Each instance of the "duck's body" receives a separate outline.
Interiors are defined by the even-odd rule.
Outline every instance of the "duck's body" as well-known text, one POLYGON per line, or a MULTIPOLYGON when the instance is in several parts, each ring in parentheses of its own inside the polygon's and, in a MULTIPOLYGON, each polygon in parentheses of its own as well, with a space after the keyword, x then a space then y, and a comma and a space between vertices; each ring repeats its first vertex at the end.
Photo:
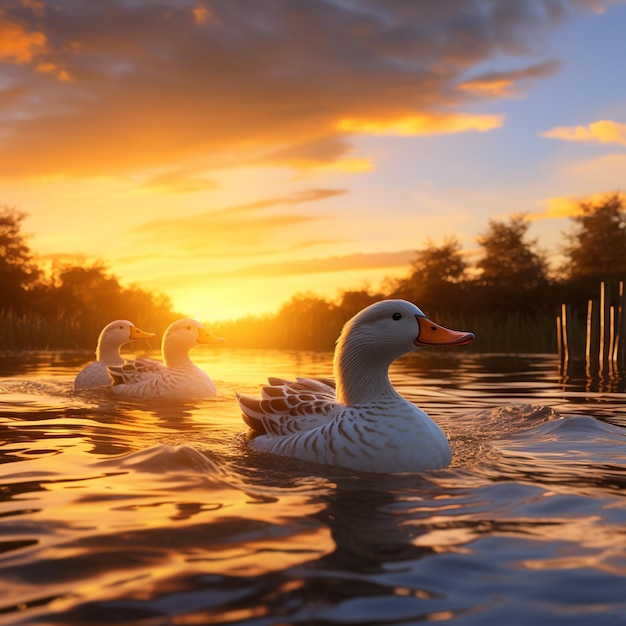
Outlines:
POLYGON ((393 387, 387 374, 391 363, 404 354, 427 345, 460 345, 473 341, 473 334, 449 330, 432 322, 413 304, 400 300, 386 300, 367 307, 345 325, 336 348, 334 366, 336 388, 328 381, 297 379, 296 383, 270 378, 270 385, 263 388, 261 400, 238 396, 245 420, 257 436, 251 440, 251 445, 258 450, 324 464, 377 473, 417 472, 445 467, 451 462, 451 450, 446 437, 437 424, 420 409, 402 397, 393 387))
POLYGON ((131 363, 110 367, 108 372, 113 382, 111 390, 114 395, 125 398, 136 399, 187 400, 214 397, 218 392, 211 378, 200 368, 193 363, 189 356, 189 350, 198 343, 207 344, 222 343, 223 339, 211 336, 196 320, 184 319, 177 321, 170 325, 164 334, 162 342, 162 350, 163 362, 150 359, 137 359, 131 363))
POLYGON ((108 371, 108 366, 120 366, 127 362, 121 355, 120 350, 122 346, 132 341, 154 337, 154 333, 149 333, 141 330, 127 320, 116 320, 103 328, 98 338, 96 350, 96 361, 84 366, 74 380, 74 389, 78 390, 109 386, 111 381, 108 371))

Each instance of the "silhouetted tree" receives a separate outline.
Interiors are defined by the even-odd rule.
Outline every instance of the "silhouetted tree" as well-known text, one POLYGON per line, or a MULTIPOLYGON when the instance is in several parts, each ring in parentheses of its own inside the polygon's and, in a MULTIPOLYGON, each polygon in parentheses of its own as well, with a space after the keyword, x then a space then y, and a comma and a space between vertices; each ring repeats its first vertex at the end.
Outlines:
POLYGON ((145 291, 133 286, 126 288, 121 286, 117 278, 99 261, 90 265, 78 266, 67 264, 54 268, 50 276, 39 284, 32 294, 27 313, 49 320, 57 320, 58 324, 71 329, 71 343, 65 347, 92 347, 102 327, 114 319, 128 319, 139 326, 160 336, 169 323, 175 319, 185 316, 172 311, 171 300, 166 296, 145 291))
POLYGON ((41 276, 41 272, 34 261, 30 250, 21 231, 21 227, 26 214, 5 206, 0 206, 0 311, 6 311, 11 310, 17 312, 23 311, 27 303, 28 291, 36 285, 41 276))
POLYGON ((447 237, 441 245, 436 245, 429 239, 424 249, 417 251, 408 277, 400 279, 393 284, 391 290, 393 296, 407 299, 428 310, 430 313, 455 310, 459 305, 464 293, 467 268, 467 264, 463 256, 460 245, 456 237, 447 237))
POLYGON ((549 285, 547 263, 545 255, 536 249, 536 240, 527 240, 526 236, 529 224, 524 215, 515 215, 507 222, 490 220, 487 229, 477 240, 483 251, 483 255, 476 264, 479 273, 475 283, 477 288, 473 295, 479 299, 475 306, 495 312, 521 312, 532 313, 545 312, 553 307, 549 294, 549 285))
POLYGON ((574 230, 566 235, 568 242, 564 250, 566 260, 561 269, 569 299, 585 300, 597 296, 598 286, 601 281, 614 281, 626 279, 626 209, 623 195, 614 192, 595 204, 590 202, 580 203, 581 214, 571 218, 574 223, 574 230))
POLYGON ((330 302, 311 293, 300 293, 295 295, 286 303, 282 305, 276 317, 277 333, 279 347, 296 347, 304 349, 321 349, 331 347, 336 337, 335 327, 336 323, 331 313, 331 306, 330 302))
POLYGON ((373 293, 368 290, 346 290, 341 292, 338 300, 333 308, 337 322, 341 326, 357 313, 371 304, 386 297, 383 293, 377 292, 373 293))

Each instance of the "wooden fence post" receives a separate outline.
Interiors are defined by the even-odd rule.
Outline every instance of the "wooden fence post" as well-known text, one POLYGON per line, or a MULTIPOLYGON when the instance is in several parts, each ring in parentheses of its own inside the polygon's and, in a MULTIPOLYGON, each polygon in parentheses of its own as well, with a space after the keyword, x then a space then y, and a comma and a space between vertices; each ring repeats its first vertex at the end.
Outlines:
POLYGON ((613 358, 618 369, 623 369, 626 365, 626 302, 625 285, 624 281, 619 281, 619 294, 617 308, 616 331, 616 335, 613 358))
POLYGON ((600 343, 598 355, 598 364, 601 372, 607 371, 610 345, 610 309, 611 291, 609 283, 603 281, 600 285, 600 309, 599 313, 600 329, 600 343))
POLYGON ((600 344, 599 311, 599 302, 596 300, 588 300, 587 317, 586 354, 585 352, 587 376, 589 376, 595 372, 598 362, 598 356, 600 344))
MULTIPOLYGON (((587 307, 585 347, 585 358, 587 376, 607 373, 611 376, 626 369, 626 281, 619 281, 617 303, 611 305, 611 283, 603 280, 600 284, 600 300, 588 300, 587 307)), ((575 349, 577 341, 572 335, 573 329, 571 305, 561 304, 561 315, 556 318, 557 344, 561 365, 566 365, 570 359, 576 358, 575 349)))

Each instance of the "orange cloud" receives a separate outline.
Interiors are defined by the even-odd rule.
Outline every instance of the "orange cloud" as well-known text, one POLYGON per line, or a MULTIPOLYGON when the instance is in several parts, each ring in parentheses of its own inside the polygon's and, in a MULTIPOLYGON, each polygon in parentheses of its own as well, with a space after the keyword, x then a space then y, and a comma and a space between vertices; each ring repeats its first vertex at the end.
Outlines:
POLYGON ((213 3, 140 0, 72 3, 71 13, 62 2, 55 7, 37 0, 13 1, 0 13, 0 59, 13 63, 11 98, 0 99, 0 176, 6 179, 37 179, 48 177, 146 179, 150 172, 171 170, 202 161, 204 173, 232 167, 279 166, 314 172, 316 168, 360 172, 373 168, 368 156, 354 157, 351 142, 353 133, 416 135, 490 130, 502 126, 502 116, 463 114, 465 105, 511 92, 514 83, 547 75, 549 63, 501 75, 483 75, 467 81, 471 68, 536 52, 532 44, 568 15, 566 8, 546 0, 529 0, 523 3, 487 3, 471 0, 460 3, 397 3, 375 0, 370 3, 283 3, 279 12, 272 0, 257 0, 242 7, 238 1, 213 3))
POLYGON ((348 132, 381 135, 400 135, 404 136, 417 135, 426 135, 454 133, 473 131, 483 132, 501 127, 503 123, 503 116, 499 115, 442 114, 432 113, 392 119, 343 119, 337 124, 337 128, 342 131, 348 132))
MULTIPOLYGON (((0 9, 0 62, 22 65, 32 64, 37 72, 48 74, 54 74, 59 81, 69 81, 73 79, 68 71, 54 62, 45 58, 50 51, 49 39, 44 32, 35 28, 29 29, 18 20, 14 20, 7 16, 7 12, 0 9)), ((36 17, 42 17, 44 12, 43 4, 34 0, 21 0, 22 6, 31 11, 36 17)))
POLYGON ((203 24, 207 22, 211 19, 211 14, 210 10, 206 7, 202 6, 197 6, 192 9, 192 13, 194 20, 197 24, 203 24))
POLYGON ((310 165, 307 169, 316 171, 317 172, 330 172, 357 173, 364 173, 372 171, 374 168, 373 160, 371 158, 363 157, 345 157, 329 163, 318 163, 310 165))
POLYGON ((549 198, 544 203, 546 209, 540 212, 527 214, 527 218, 531 221, 536 221, 548 219, 562 219, 574 217, 581 215, 581 203, 591 204, 594 205, 606 199, 606 193, 595 193, 584 196, 566 196, 549 198))
POLYGON ((515 82, 510 77, 502 76, 497 77, 489 77, 477 78, 463 83, 457 86, 458 90, 481 95, 485 95, 495 97, 505 97, 513 95, 515 91, 515 82))
POLYGON ((149 176, 141 180, 140 192, 149 193, 187 193, 200 191, 211 190, 219 188, 219 184, 213 180, 204 176, 182 171, 166 171, 155 175, 149 176))
POLYGON ((44 33, 28 30, 18 22, 10 20, 3 11, 0 11, 0 60, 7 62, 21 64, 29 63, 37 56, 45 51, 47 44, 47 38, 44 33))
POLYGON ((511 97, 519 95, 521 88, 530 81, 550 76, 557 72, 561 65, 557 62, 551 61, 508 72, 489 72, 465 81, 456 86, 457 90, 480 96, 497 97, 511 97))
POLYGON ((261 264, 248 267, 243 270, 246 276, 281 276, 335 272, 342 272, 347 270, 364 269, 375 269, 397 267, 408 267, 415 256, 415 250, 405 250, 396 252, 376 253, 361 253, 323 258, 293 260, 288 262, 261 264))
MULTIPOLYGON (((186 217, 157 220, 146 223, 132 231, 144 241, 156 242, 164 247, 160 255, 177 257, 182 251, 187 258, 191 252, 197 257, 213 258, 238 257, 279 252, 316 245, 321 242, 301 238, 308 237, 307 229, 301 229, 298 237, 293 238, 284 234, 289 228, 328 218, 314 214, 274 211, 282 205, 290 206, 324 199, 343 194, 345 190, 319 189, 308 189, 290 196, 272 198, 252 203, 234 206, 186 217)), ((326 242, 336 240, 328 236, 326 242)))
POLYGON ((608 120, 601 120, 585 126, 565 127, 557 127, 540 134, 544 137, 576 142, 589 142, 607 144, 616 144, 626 146, 626 124, 616 122, 608 120))
POLYGON ((195 286, 217 280, 226 280, 244 277, 249 278, 260 278, 296 276, 306 274, 315 274, 344 272, 354 270, 376 270, 390 268, 408 268, 415 256, 415 250, 403 250, 395 252, 369 253, 361 253, 319 258, 309 258, 250 265, 234 269, 223 270, 219 267, 211 268, 210 266, 201 271, 195 272, 175 273, 168 276, 168 288, 182 288, 195 286))

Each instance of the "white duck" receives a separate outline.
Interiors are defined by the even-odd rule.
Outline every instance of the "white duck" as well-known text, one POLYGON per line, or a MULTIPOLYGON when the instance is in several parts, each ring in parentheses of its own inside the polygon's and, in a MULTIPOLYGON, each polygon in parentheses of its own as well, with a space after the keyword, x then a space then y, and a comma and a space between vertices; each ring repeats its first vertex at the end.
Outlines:
POLYGON ((335 387, 331 381, 298 378, 296 382, 269 378, 270 385, 263 387, 261 400, 237 395, 244 421, 252 428, 251 446, 258 450, 318 463, 377 473, 417 472, 445 467, 451 462, 451 451, 448 441, 438 425, 421 410, 398 394, 389 380, 388 368, 396 359, 414 350, 431 345, 464 345, 475 339, 472 333, 447 329, 433 322, 414 304, 403 300, 384 300, 368 306, 346 323, 337 342, 334 360, 335 387))
POLYGON ((122 346, 132 341, 154 337, 156 334, 143 331, 127 320, 117 320, 110 323, 102 329, 98 338, 96 350, 96 361, 88 364, 78 373, 74 381, 74 390, 87 389, 110 385, 111 381, 107 370, 107 366, 117 366, 126 363, 125 359, 121 356, 120 351, 122 346))
POLYGON ((198 344, 212 344, 223 343, 223 339, 212 336, 200 323, 192 319, 182 319, 171 324, 165 331, 161 346, 163 362, 145 358, 137 359, 131 363, 110 367, 108 371, 113 381, 111 390, 114 395, 125 398, 179 400, 195 399, 215 396, 217 392, 215 385, 209 376, 191 361, 188 351, 198 344))

